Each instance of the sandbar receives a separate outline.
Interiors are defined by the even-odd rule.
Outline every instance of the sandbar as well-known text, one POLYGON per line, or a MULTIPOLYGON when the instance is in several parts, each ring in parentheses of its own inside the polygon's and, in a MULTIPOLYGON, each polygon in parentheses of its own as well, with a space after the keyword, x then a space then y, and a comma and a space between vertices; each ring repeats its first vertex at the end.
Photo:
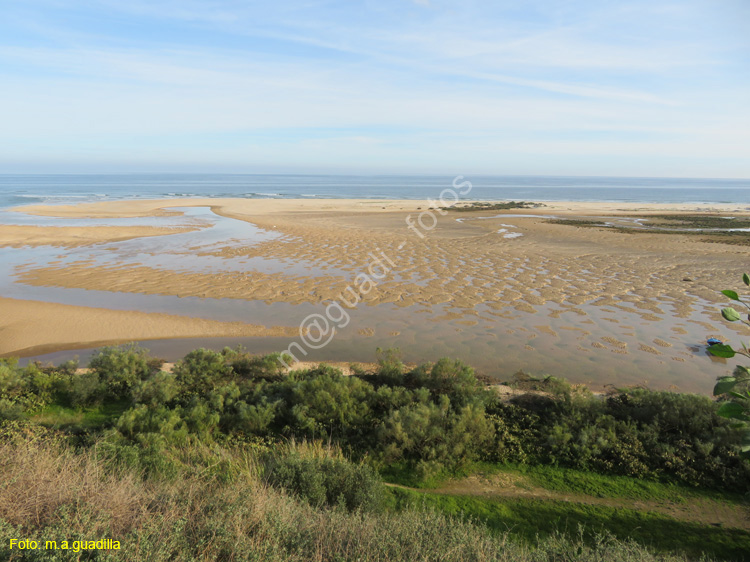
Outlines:
POLYGON ((3 336, 0 340, 0 355, 34 355, 47 350, 80 348, 121 343, 133 340, 203 337, 266 336, 293 336, 298 334, 298 329, 289 327, 268 327, 238 322, 223 322, 168 314, 113 310, 35 301, 12 299, 0 297, 0 331, 3 336))
POLYGON ((124 241, 133 239, 189 232, 197 229, 187 227, 175 228, 144 226, 91 226, 69 227, 25 225, 0 225, 0 247, 48 246, 72 248, 110 242, 124 241))

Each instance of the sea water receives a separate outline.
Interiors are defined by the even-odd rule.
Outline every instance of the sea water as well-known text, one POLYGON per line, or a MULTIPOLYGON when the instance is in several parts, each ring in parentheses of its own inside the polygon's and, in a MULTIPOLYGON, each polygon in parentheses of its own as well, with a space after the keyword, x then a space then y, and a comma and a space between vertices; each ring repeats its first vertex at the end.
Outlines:
POLYGON ((0 175, 0 208, 28 204, 68 204, 94 201, 191 197, 290 198, 310 198, 437 199, 443 189, 451 187, 455 178, 461 174, 459 181, 471 181, 473 188, 465 199, 476 200, 576 201, 605 202, 683 203, 724 203, 750 205, 750 179, 648 178, 537 176, 483 176, 458 173, 454 176, 386 175, 379 176, 323 175, 178 174, 62 175, 0 175))

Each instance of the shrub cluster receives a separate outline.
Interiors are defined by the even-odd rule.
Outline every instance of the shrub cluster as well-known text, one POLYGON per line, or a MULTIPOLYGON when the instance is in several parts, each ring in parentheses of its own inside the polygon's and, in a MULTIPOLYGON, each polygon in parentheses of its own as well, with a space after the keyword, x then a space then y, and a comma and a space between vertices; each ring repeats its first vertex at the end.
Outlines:
POLYGON ((384 490, 380 479, 371 467, 363 464, 356 465, 341 458, 323 458, 307 457, 297 454, 274 456, 267 465, 267 480, 270 485, 283 490, 305 501, 315 507, 341 507, 349 511, 363 510, 368 511, 379 511, 384 497, 384 490))
POLYGON ((695 486, 723 488, 744 492, 749 490, 750 468, 740 455, 742 432, 717 414, 717 403, 704 396, 636 389, 615 394, 605 398, 567 393, 555 398, 538 395, 526 395, 508 404, 495 401, 486 411, 494 419, 498 437, 494 460, 556 465, 601 473, 673 480, 695 486))
MULTIPOLYGON (((545 383, 549 392, 532 391, 505 402, 477 378, 470 367, 449 358, 408 370, 393 354, 384 354, 376 370, 345 377, 340 371, 325 365, 284 375, 277 356, 254 357, 231 349, 217 352, 201 349, 191 352, 169 372, 138 347, 104 348, 91 360, 90 371, 77 374, 73 363, 52 369, 33 364, 22 369, 9 360, 0 361, 0 418, 15 419, 53 403, 82 407, 117 402, 123 412, 114 419, 105 439, 119 456, 135 455, 147 470, 162 470, 168 460, 160 451, 192 443, 259 443, 293 438, 324 439, 339 445, 349 457, 367 461, 372 467, 403 466, 425 477, 444 471, 454 471, 476 461, 556 465, 604 473, 671 480, 693 485, 748 490, 750 471, 739 455, 741 432, 716 414, 717 406, 709 397, 643 390, 623 391, 605 398, 579 391, 557 378, 545 383)), ((276 464, 269 478, 314 503, 357 505, 365 500, 353 499, 353 482, 367 480, 364 472, 344 473, 338 465, 328 463, 323 472, 336 480, 309 481, 307 474, 315 471, 303 461, 291 458, 276 464)), ((525 387, 546 390, 533 381, 525 380, 525 387)))

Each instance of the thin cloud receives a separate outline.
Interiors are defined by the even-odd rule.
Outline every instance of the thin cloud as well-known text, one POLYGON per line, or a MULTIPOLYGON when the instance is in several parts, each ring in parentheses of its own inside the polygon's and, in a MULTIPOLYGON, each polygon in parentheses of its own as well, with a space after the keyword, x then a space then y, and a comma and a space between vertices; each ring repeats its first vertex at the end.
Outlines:
POLYGON ((624 155, 636 174, 667 170, 654 155, 675 168, 701 175, 721 175, 722 170, 750 172, 750 164, 740 156, 750 141, 750 65, 746 56, 747 38, 738 31, 737 14, 745 14, 734 0, 719 0, 709 6, 701 0, 687 0, 678 5, 661 0, 614 3, 533 1, 528 3, 476 1, 446 4, 416 0, 384 0, 363 5, 328 0, 300 0, 274 4, 220 0, 99 0, 80 7, 54 0, 11 2, 0 28, 0 120, 0 148, 4 162, 70 159, 84 163, 87 155, 100 161, 146 161, 157 157, 174 162, 244 163, 249 151, 268 161, 310 167, 315 159, 335 168, 337 160, 364 166, 380 162, 384 172, 407 167, 410 156, 418 167, 469 167, 486 171, 506 159, 534 173, 534 155, 549 155, 549 164, 568 170, 565 157, 580 167, 620 169, 624 155))

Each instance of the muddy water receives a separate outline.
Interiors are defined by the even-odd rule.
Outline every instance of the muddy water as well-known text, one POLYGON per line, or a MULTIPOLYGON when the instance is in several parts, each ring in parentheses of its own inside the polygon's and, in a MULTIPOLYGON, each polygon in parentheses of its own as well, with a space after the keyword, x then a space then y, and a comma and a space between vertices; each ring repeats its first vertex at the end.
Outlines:
MULTIPOLYGON (((469 310, 447 305, 398 307, 391 304, 361 305, 349 312, 351 319, 322 350, 309 350, 303 360, 373 361, 376 347, 398 347, 406 361, 421 362, 445 356, 462 358, 483 373, 503 379, 520 370, 533 374, 553 374, 593 386, 645 384, 655 388, 676 388, 686 391, 710 392, 716 377, 731 372, 734 364, 708 356, 705 345, 706 337, 719 336, 737 342, 740 338, 721 319, 714 303, 698 302, 690 313, 681 317, 666 302, 662 307, 666 314, 649 314, 624 301, 617 306, 534 304, 533 312, 482 305, 469 310)), ((177 271, 206 272, 257 271, 311 276, 332 274, 352 278, 351 272, 328 266, 323 272, 317 265, 300 260, 253 257, 221 257, 206 253, 232 242, 246 247, 278 238, 280 234, 240 221, 215 215, 207 208, 177 208, 183 216, 134 219, 67 220, 16 215, 11 219, 1 215, 0 222, 70 226, 105 225, 196 226, 198 231, 64 250, 57 248, 0 248, 0 296, 123 310, 170 313, 213 319, 271 325, 297 325, 310 314, 324 312, 324 305, 276 303, 230 299, 215 299, 32 286, 19 283, 13 274, 32 267, 78 263, 116 267, 140 264, 177 271)), ((154 354, 173 361, 195 347, 243 346, 257 352, 284 351, 294 340, 275 338, 216 338, 143 342, 154 354)), ((91 351, 83 349, 38 356, 42 360, 60 361, 77 355, 84 359, 91 351)), ((513 216, 503 215, 508 235, 514 232, 513 216)), ((474 280, 462 278, 464 284, 474 280)))

